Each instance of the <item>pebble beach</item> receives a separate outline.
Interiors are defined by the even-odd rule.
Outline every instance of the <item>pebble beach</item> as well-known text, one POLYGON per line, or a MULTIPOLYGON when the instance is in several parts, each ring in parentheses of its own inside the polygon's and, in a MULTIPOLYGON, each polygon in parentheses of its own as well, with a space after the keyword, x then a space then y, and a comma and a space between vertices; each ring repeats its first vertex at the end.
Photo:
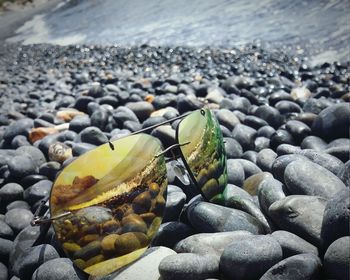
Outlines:
MULTIPOLYGON (((277 49, 256 43, 237 48, 191 47, 160 47, 141 45, 132 47, 88 45, 55 46, 42 44, 34 45, 5 44, 0 47, 0 280, 24 280, 89 279, 87 274, 78 269, 65 254, 51 227, 45 236, 33 247, 41 228, 29 225, 41 200, 49 195, 56 176, 73 159, 102 144, 197 109, 209 107, 217 119, 223 135, 227 157, 228 184, 223 192, 224 202, 220 205, 204 201, 195 186, 186 184, 176 176, 174 165, 167 164, 168 184, 163 221, 150 246, 141 258, 128 266, 109 275, 90 279, 144 279, 150 280, 203 279, 349 279, 350 247, 349 213, 350 203, 350 111, 349 62, 345 61, 310 65, 308 59, 283 47, 277 49)), ((175 131, 178 121, 146 132, 156 137, 167 147, 175 143, 175 131)), ((80 249, 79 256, 86 262, 105 253, 102 240, 95 240, 80 249)))

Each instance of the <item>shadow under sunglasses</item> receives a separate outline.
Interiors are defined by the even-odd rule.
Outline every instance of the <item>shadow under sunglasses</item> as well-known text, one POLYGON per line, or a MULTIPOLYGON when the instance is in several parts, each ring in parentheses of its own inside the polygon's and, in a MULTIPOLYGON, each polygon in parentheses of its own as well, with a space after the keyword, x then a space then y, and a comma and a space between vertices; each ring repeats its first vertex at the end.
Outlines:
MULTIPOLYGON (((35 213, 32 225, 42 225, 39 236, 44 236, 52 223, 58 240, 67 256, 72 259, 74 264, 88 274, 95 276, 107 275, 136 260, 144 253, 157 232, 162 221, 166 201, 167 175, 165 153, 178 149, 187 173, 204 198, 210 202, 224 204, 223 192, 227 184, 226 154, 220 127, 212 112, 208 109, 201 109, 185 115, 180 116, 100 146, 87 152, 65 167, 57 177, 53 185, 49 199, 49 204, 44 200, 35 213), (176 130, 176 144, 164 150, 161 143, 158 139, 142 132, 181 118, 176 130), (45 204, 49 206, 50 218, 40 215, 45 204)), ((33 244, 38 244, 40 237, 33 244)))

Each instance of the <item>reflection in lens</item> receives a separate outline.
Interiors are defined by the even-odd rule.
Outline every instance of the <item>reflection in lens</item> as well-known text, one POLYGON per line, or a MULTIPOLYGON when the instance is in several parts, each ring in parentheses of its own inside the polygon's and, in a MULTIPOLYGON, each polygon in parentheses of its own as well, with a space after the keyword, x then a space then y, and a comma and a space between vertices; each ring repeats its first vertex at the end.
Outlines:
POLYGON ((79 268, 92 275, 106 275, 135 260, 145 251, 160 226, 165 205, 167 180, 164 156, 155 157, 162 150, 160 143, 156 138, 145 134, 137 134, 120 139, 113 142, 114 150, 111 149, 109 144, 105 144, 84 154, 69 165, 61 172, 53 186, 50 199, 51 217, 68 212, 73 214, 53 221, 57 237, 66 253, 79 268))
POLYGON ((209 201, 217 203, 223 203, 223 197, 222 193, 227 185, 227 178, 226 155, 221 132, 219 125, 209 109, 204 109, 193 112, 181 121, 177 129, 177 139, 180 144, 190 142, 189 144, 181 146, 180 150, 181 150, 183 158, 192 174, 191 175, 192 178, 205 198, 209 201))

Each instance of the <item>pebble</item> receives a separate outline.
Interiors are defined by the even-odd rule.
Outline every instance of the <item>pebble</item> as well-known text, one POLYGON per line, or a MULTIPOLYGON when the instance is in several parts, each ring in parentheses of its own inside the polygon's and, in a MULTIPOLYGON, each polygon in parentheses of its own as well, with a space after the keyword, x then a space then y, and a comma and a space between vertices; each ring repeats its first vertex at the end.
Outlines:
POLYGON ((256 130, 248 126, 241 124, 237 124, 233 130, 232 133, 232 137, 241 145, 244 150, 254 149, 254 141, 256 137, 256 130))
POLYGON ((81 132, 84 129, 91 126, 91 121, 88 115, 77 115, 70 121, 69 126, 69 130, 73 131, 77 133, 81 132))
POLYGON ((318 251, 317 247, 308 242, 301 238, 299 236, 287 231, 281 230, 276 230, 278 231, 274 231, 271 235, 280 245, 282 249, 283 253, 283 259, 290 257, 294 255, 303 254, 313 254, 318 257, 318 251))
POLYGON ((242 159, 249 161, 255 164, 256 164, 257 156, 257 152, 252 150, 249 150, 244 152, 241 158, 242 159))
POLYGON ((67 258, 56 258, 47 261, 40 265, 34 272, 31 279, 34 280, 60 280, 64 279, 77 280, 84 280, 88 277, 78 269, 74 267, 72 261, 67 258))
POLYGON ((1 203, 5 203, 8 204, 16 200, 21 200, 23 197, 23 192, 24 190, 22 186, 16 183, 10 183, 6 184, 0 188, 0 199, 1 203))
POLYGON ((281 182, 284 182, 284 175, 286 167, 291 163, 298 160, 302 161, 306 161, 309 159, 304 156, 299 154, 286 154, 288 155, 283 155, 276 158, 273 163, 272 166, 272 173, 275 178, 281 182))
POLYGON ((316 256, 312 254, 298 254, 300 255, 295 255, 282 260, 269 269, 259 280, 295 280, 314 279, 318 279, 321 275, 321 270, 322 264, 320 259, 316 256))
POLYGON ((10 279, 8 277, 8 270, 6 266, 2 263, 0 261, 0 280, 6 280, 10 279))
POLYGON ((291 194, 298 194, 320 196, 326 198, 331 198, 334 194, 343 189, 346 188, 343 182, 335 175, 326 169, 319 165, 310 161, 304 161, 298 160, 294 161, 287 165, 284 175, 284 180, 286 185, 288 189, 291 194))
POLYGON ((296 195, 291 195, 273 203, 269 208, 269 217, 277 224, 279 228, 294 233, 319 248, 321 244, 321 231, 323 215, 327 201, 323 198, 314 196, 296 195))
POLYGON ((223 139, 225 144, 225 148, 227 159, 235 158, 239 158, 242 156, 243 152, 242 146, 241 146, 239 142, 232 138, 228 138, 226 137, 223 139))
POLYGON ((342 168, 339 169, 337 174, 338 178, 340 178, 347 187, 350 187, 350 161, 347 161, 342 168))
POLYGON ((171 221, 176 221, 179 217, 186 201, 186 195, 181 191, 172 192, 168 193, 165 207, 163 217, 163 223, 171 221))
POLYGON ((335 157, 321 151, 316 151, 309 149, 304 149, 300 151, 297 153, 303 155, 313 162, 325 168, 331 172, 337 175, 338 171, 343 168, 344 164, 342 161, 335 157))
POLYGON ((159 271, 162 279, 167 280, 188 279, 192 279, 197 280, 210 278, 218 276, 219 272, 218 262, 211 256, 192 254, 194 253, 183 253, 176 255, 171 255, 165 258, 160 262, 159 267, 159 271))
POLYGON ((243 239, 235 241, 226 247, 220 259, 220 270, 226 278, 234 280, 235 279, 258 279, 272 266, 282 260, 282 249, 278 242, 270 236, 253 236, 251 237, 247 237, 243 239))
POLYGON ((27 155, 23 155, 21 156, 16 156, 9 160, 8 165, 9 171, 12 177, 18 179, 20 179, 28 175, 29 175, 33 174, 37 172, 37 168, 34 163, 32 159, 28 156, 27 155))
POLYGON ((48 180, 41 180, 25 190, 23 194, 23 196, 24 200, 28 202, 31 205, 33 205, 40 200, 48 196, 50 193, 52 185, 52 181, 48 180))
POLYGON ((350 236, 345 236, 338 239, 331 244, 328 248, 324 256, 324 269, 327 279, 335 279, 346 280, 350 278, 350 254, 349 250, 350 244, 350 236))
POLYGON ((147 119, 150 115, 155 109, 154 109, 153 105, 145 101, 138 101, 140 102, 135 102, 127 103, 126 106, 128 108, 134 112, 138 119, 142 122, 147 119))
POLYGON ((24 279, 29 275, 32 275, 37 268, 42 264, 48 261, 60 257, 55 249, 55 248, 48 244, 44 244, 42 245, 35 246, 26 250, 16 262, 16 270, 14 271, 17 276, 24 279))
POLYGON ((321 111, 318 115, 313 123, 312 128, 312 132, 316 135, 321 137, 326 140, 332 140, 338 138, 350 138, 349 134, 350 120, 350 106, 346 103, 341 103, 343 104, 338 104, 330 106, 321 111))
POLYGON ((315 136, 311 135, 304 138, 300 145, 301 149, 312 149, 316 151, 321 151, 325 149, 326 149, 327 144, 322 138, 315 136))
POLYGON ((217 119, 219 123, 220 124, 227 128, 231 131, 235 128, 236 125, 240 123, 240 121, 236 115, 231 111, 227 109, 221 109, 217 111, 216 116, 217 119))
POLYGON ((277 157, 277 155, 272 149, 266 148, 261 150, 260 150, 257 156, 257 160, 256 163, 259 168, 264 171, 271 172, 272 170, 272 166, 274 161, 277 157))
POLYGON ((20 135, 28 136, 30 129, 33 128, 34 124, 34 120, 28 118, 24 118, 17 121, 13 122, 8 126, 7 127, 3 136, 3 139, 6 141, 10 142, 15 136, 20 135))
POLYGON ((176 221, 171 221, 173 222, 168 222, 164 223, 164 221, 160 226, 153 240, 152 241, 152 246, 164 246, 170 248, 174 248, 175 244, 182 240, 186 240, 186 237, 191 236, 194 232, 194 231, 191 227, 184 223, 176 221))
POLYGON ((30 157, 37 168, 41 166, 42 164, 46 162, 46 159, 44 154, 37 148, 33 146, 24 146, 22 147, 18 147, 20 148, 16 149, 16 154, 20 156, 21 155, 26 155, 30 157))
POLYGON ((98 145, 106 144, 104 143, 108 142, 108 138, 106 136, 99 128, 95 127, 88 127, 84 129, 79 133, 79 136, 82 142, 91 144, 99 146, 98 145))
POLYGON ((345 236, 350 236, 350 230, 349 226, 350 222, 350 211, 349 213, 350 205, 350 188, 345 188, 337 193, 332 197, 328 200, 323 217, 322 227, 321 231, 321 235, 324 251, 334 241, 339 238, 345 236))
POLYGON ((6 212, 5 217, 5 221, 12 229, 16 234, 29 225, 33 217, 33 216, 32 212, 26 209, 13 209, 6 212))
POLYGON ((258 193, 259 205, 261 209, 264 214, 268 215, 268 210, 269 208, 273 203, 286 197, 283 187, 283 184, 279 181, 275 179, 269 176, 267 177, 261 181, 258 187, 258 193))
POLYGON ((81 155, 92 149, 96 148, 96 145, 91 144, 87 143, 74 143, 72 149, 72 153, 73 157, 76 157, 81 155))
POLYGON ((303 139, 311 134, 311 130, 309 126, 297 120, 291 120, 286 123, 286 127, 287 131, 291 134, 294 140, 299 144, 303 139))
POLYGON ((277 128, 283 123, 284 119, 282 115, 280 114, 278 110, 270 106, 266 105, 261 105, 256 111, 254 115, 264 120, 271 126, 276 129, 277 128))
POLYGON ((244 170, 241 164, 237 161, 231 159, 227 159, 227 167, 228 179, 228 183, 231 184, 239 186, 243 186, 244 178, 245 180, 245 175, 244 170))
POLYGON ((0 262, 5 264, 8 263, 10 253, 13 249, 13 241, 2 238, 0 238, 0 262))
POLYGON ((260 173, 263 171, 254 163, 248 160, 244 159, 236 159, 234 160, 240 163, 244 170, 245 178, 247 178, 255 174, 260 173))
POLYGON ((255 218, 249 214, 242 211, 221 206, 205 202, 200 202, 197 204, 192 206, 187 210, 187 214, 188 218, 192 225, 197 231, 202 232, 219 232, 239 230, 245 230, 257 234, 264 232, 263 228, 260 222, 255 218))
POLYGON ((4 221, 0 220, 0 238, 2 238, 12 240, 14 237, 14 233, 10 226, 4 221))
POLYGON ((30 210, 30 206, 29 205, 26 201, 21 200, 18 200, 14 201, 10 203, 6 206, 6 210, 9 211, 9 210, 17 208, 26 209, 30 210))
POLYGON ((258 191, 259 184, 264 180, 267 178, 272 177, 271 173, 267 172, 262 172, 253 175, 249 177, 244 181, 243 188, 246 191, 251 195, 257 195, 258 191))

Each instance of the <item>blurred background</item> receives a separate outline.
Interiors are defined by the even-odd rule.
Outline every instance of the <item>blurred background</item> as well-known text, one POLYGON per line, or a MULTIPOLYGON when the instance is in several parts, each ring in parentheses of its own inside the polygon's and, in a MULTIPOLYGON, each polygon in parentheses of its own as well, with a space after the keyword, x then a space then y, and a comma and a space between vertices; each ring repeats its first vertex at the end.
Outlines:
POLYGON ((248 43, 257 42, 275 47, 289 47, 300 54, 310 55, 317 62, 321 61, 349 60, 350 26, 350 0, 312 0, 308 1, 298 0, 291 1, 281 0, 190 0, 69 0, 64 1, 52 0, 34 0, 34 2, 17 9, 8 3, 4 7, 11 11, 2 12, 0 19, 0 38, 1 42, 9 43, 20 42, 24 44, 47 43, 63 45, 74 44, 96 44, 107 45, 114 44, 123 46, 144 44, 174 46, 213 46, 224 47, 239 46, 248 43))

